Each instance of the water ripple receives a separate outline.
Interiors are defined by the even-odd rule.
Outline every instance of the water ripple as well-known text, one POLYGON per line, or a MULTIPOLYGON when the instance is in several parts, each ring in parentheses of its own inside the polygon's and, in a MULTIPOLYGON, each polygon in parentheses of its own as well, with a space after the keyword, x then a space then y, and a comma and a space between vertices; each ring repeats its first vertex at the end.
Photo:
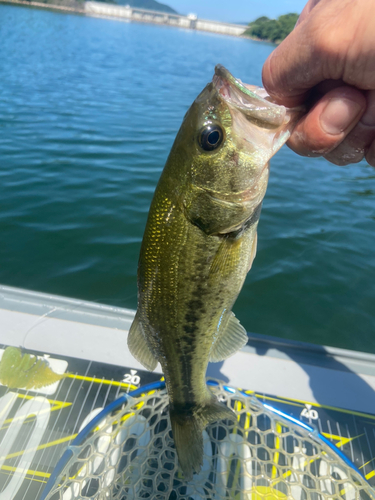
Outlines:
MULTIPOLYGON (((148 25, 141 25, 0 5, 0 127, 2 139, 0 147, 0 283, 136 308, 136 271, 140 244, 152 194, 184 114, 195 97, 211 78, 215 64, 222 63, 244 81, 260 84, 261 66, 271 50, 271 46, 246 40, 148 25)), ((375 352, 374 288, 375 172, 363 163, 344 168, 331 165, 321 159, 302 159, 284 147, 272 162, 270 182, 259 227, 258 254, 234 310, 249 331, 375 352)))

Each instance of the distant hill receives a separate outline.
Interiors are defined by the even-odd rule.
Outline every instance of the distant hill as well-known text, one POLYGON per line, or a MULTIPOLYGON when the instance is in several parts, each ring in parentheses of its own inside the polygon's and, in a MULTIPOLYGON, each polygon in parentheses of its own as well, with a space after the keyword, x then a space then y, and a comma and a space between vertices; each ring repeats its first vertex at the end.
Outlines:
POLYGON ((115 0, 114 4, 115 3, 122 5, 128 5, 132 7, 151 10, 160 11, 173 14, 177 14, 179 13, 167 5, 166 5, 155 0, 115 0))
POLYGON ((257 38, 257 39, 270 41, 275 43, 279 43, 289 35, 295 26, 299 16, 297 13, 289 13, 291 14, 282 15, 275 19, 270 19, 266 16, 263 16, 250 23, 248 28, 243 35, 257 38))

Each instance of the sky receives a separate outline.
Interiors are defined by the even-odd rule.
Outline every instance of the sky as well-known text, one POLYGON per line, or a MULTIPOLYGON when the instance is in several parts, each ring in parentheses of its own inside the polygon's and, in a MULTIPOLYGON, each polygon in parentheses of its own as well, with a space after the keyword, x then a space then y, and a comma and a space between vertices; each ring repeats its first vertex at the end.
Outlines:
POLYGON ((181 14, 196 13, 199 18, 216 20, 233 23, 240 22, 250 22, 263 15, 274 18, 280 15, 293 12, 300 13, 308 0, 158 0, 168 5, 181 14))

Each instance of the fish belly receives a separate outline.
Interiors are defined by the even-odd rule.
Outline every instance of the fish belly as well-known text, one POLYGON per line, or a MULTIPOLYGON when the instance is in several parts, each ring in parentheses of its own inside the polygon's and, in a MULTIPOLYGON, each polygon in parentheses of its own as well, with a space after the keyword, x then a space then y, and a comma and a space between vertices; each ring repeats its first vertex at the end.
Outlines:
POLYGON ((180 463, 186 478, 191 478, 193 471, 198 471, 202 462, 202 431, 208 423, 225 418, 233 418, 232 411, 218 403, 206 387, 205 374, 213 347, 232 315, 231 308, 243 284, 248 268, 256 232, 256 223, 237 237, 208 235, 188 220, 179 205, 165 190, 157 189, 150 211, 141 249, 138 281, 139 293, 138 314, 144 335, 155 358, 161 363, 170 399, 170 412, 173 434, 180 463))

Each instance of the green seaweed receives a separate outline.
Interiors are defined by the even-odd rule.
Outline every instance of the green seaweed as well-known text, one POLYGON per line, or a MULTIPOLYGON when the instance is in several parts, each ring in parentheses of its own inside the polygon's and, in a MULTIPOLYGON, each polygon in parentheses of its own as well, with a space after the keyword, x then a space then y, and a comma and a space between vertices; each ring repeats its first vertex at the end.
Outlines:
POLYGON ((69 375, 67 374, 57 374, 50 368, 48 359, 24 352, 20 348, 12 347, 7 347, 4 352, 0 362, 0 383, 11 389, 38 389, 52 384, 69 375))

